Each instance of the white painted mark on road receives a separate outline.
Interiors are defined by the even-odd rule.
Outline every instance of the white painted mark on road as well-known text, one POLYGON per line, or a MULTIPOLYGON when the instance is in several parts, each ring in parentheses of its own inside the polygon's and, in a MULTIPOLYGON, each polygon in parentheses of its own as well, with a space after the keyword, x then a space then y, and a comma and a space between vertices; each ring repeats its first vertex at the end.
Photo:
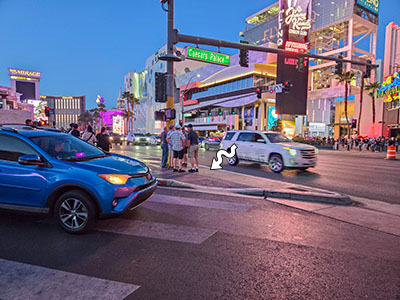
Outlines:
POLYGON ((73 300, 80 299, 123 299, 139 288, 140 286, 131 284, 101 279, 73 273, 51 269, 44 267, 38 266, 2 259, 0 259, 0 299, 22 299, 26 300, 35 299, 69 299, 73 300))
POLYGON ((110 219, 97 223, 96 230, 107 232, 136 236, 165 240, 196 244, 200 244, 217 232, 216 230, 169 224, 141 221, 137 220, 117 219, 110 219))
POLYGON ((217 151, 216 156, 218 158, 214 158, 211 165, 210 170, 215 170, 222 169, 222 164, 223 160, 222 156, 224 156, 228 158, 229 159, 233 158, 236 154, 237 145, 235 144, 232 145, 232 146, 228 148, 229 152, 228 152, 225 150, 221 149, 217 151))
POLYGON ((224 201, 205 200, 203 199, 191 198, 171 196, 159 194, 155 194, 152 198, 146 201, 143 205, 146 206, 146 203, 151 202, 163 203, 168 204, 188 206, 204 208, 208 208, 215 209, 233 211, 247 211, 254 206, 249 204, 235 203, 224 201))

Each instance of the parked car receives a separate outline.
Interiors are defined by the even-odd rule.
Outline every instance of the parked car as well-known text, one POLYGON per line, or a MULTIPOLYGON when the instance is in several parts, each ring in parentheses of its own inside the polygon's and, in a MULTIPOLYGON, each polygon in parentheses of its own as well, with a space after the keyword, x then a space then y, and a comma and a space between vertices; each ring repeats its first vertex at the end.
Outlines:
POLYGON ((18 129, 10 127, 0 127, 0 208, 39 213, 48 213, 56 218, 60 226, 69 233, 79 233, 85 231, 99 218, 121 214, 135 208, 151 196, 156 189, 157 183, 156 179, 147 166, 142 162, 125 156, 103 152, 100 149, 70 135, 59 132, 22 127, 18 129))
POLYGON ((161 143, 161 138, 162 137, 158 136, 152 135, 154 136, 150 136, 149 140, 149 144, 152 145, 160 145, 161 143))
POLYGON ((112 135, 111 133, 110 139, 112 143, 117 144, 123 145, 123 142, 127 140, 127 138, 121 135, 113 133, 112 135))
POLYGON ((145 136, 145 134, 141 133, 135 133, 135 138, 133 140, 133 144, 136 145, 149 145, 150 138, 145 136))
POLYGON ((278 173, 285 169, 298 169, 305 170, 310 167, 316 167, 318 149, 313 146, 297 143, 277 132, 263 132, 247 130, 239 130, 237 131, 231 131, 227 133, 222 141, 222 148, 226 150, 234 144, 237 146, 236 155, 230 159, 228 159, 228 163, 233 166, 237 165, 241 161, 247 161, 264 164, 268 164, 272 171, 278 173))
POLYGON ((221 139, 217 137, 210 137, 203 140, 201 146, 203 148, 207 151, 211 148, 219 149, 220 145, 221 139))
POLYGON ((127 139, 127 145, 134 144, 135 136, 136 135, 132 132, 130 132, 129 134, 128 132, 127 139))

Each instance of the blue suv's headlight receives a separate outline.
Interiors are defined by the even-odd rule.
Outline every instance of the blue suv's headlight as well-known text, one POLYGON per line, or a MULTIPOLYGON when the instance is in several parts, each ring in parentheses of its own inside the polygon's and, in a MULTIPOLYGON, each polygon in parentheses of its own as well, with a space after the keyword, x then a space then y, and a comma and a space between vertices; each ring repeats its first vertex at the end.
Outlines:
POLYGON ((120 174, 98 174, 99 177, 115 185, 125 185, 126 183, 131 177, 130 175, 120 174))

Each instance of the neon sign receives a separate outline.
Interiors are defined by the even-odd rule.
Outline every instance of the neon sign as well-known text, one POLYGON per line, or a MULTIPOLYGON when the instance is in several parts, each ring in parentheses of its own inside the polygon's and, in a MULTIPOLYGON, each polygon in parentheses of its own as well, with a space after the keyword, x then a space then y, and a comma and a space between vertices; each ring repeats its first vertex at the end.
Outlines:
POLYGON ((391 102, 400 99, 400 76, 398 72, 397 72, 392 75, 387 77, 385 81, 383 82, 381 87, 377 92, 377 98, 382 98, 386 96, 387 98, 383 101, 386 102, 391 102))
POLYGON ((378 15, 379 11, 379 7, 380 1, 378 0, 357 0, 356 4, 363 7, 364 8, 372 12, 373 13, 378 15))
POLYGON ((308 45, 305 43, 290 41, 286 41, 285 46, 285 51, 289 52, 298 53, 304 53, 308 51, 308 45))
POLYGON ((298 4, 299 0, 288 0, 288 7, 284 14, 285 16, 285 23, 289 28, 289 34, 304 36, 308 36, 308 32, 311 27, 311 21, 310 16, 307 12, 303 10, 301 4, 298 4))
POLYGON ((8 70, 9 72, 9 76, 16 76, 20 75, 28 77, 39 78, 41 78, 41 72, 35 71, 22 70, 20 69, 9 68, 8 70))

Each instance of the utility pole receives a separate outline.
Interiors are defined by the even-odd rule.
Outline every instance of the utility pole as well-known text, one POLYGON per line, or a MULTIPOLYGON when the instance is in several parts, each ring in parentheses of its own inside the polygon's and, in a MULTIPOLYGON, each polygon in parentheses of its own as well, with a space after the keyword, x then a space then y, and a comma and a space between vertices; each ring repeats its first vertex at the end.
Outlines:
MULTIPOLYGON (((168 9, 163 9, 167 11, 167 39, 166 54, 158 59, 162 60, 167 61, 166 90, 167 99, 166 106, 167 109, 174 109, 174 92, 175 88, 174 83, 175 76, 174 71, 174 61, 177 62, 181 61, 181 59, 174 55, 174 46, 177 42, 177 32, 174 27, 174 0, 160 0, 162 6, 164 3, 168 3, 168 9)), ((167 125, 174 124, 174 120, 170 120, 167 125)))

